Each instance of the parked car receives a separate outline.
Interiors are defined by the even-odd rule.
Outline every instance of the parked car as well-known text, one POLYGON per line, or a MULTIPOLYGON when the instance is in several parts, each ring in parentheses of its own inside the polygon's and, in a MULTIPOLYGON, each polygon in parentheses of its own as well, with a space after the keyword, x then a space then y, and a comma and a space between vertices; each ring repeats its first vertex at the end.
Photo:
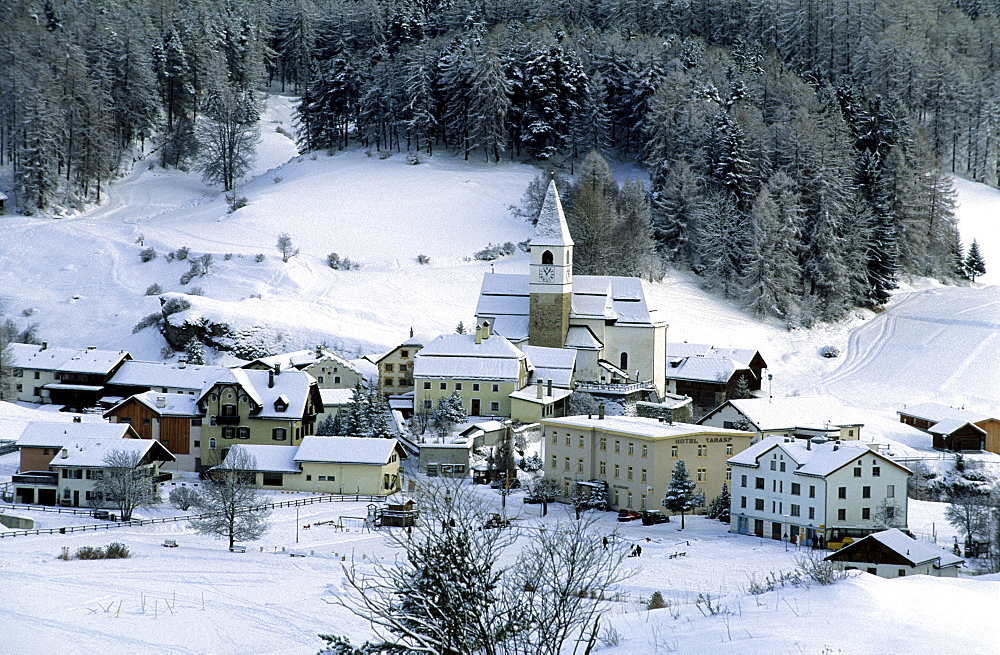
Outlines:
POLYGON ((620 509, 617 516, 619 522, 627 522, 635 520, 642 518, 641 517, 640 513, 633 510, 627 509, 620 509))
POLYGON ((669 516, 658 510, 649 510, 641 512, 642 525, 652 525, 669 522, 669 516))

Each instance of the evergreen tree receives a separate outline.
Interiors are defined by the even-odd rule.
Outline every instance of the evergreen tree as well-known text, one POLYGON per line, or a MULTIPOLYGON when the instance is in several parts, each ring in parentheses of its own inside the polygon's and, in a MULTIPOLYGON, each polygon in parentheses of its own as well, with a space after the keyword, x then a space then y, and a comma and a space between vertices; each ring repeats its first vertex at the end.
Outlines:
POLYGON ((316 434, 319 436, 337 436, 337 428, 336 421, 334 417, 334 414, 330 413, 324 419, 316 428, 316 434))
POLYGON ((615 202, 618 190, 607 161, 597 151, 591 151, 583 162, 566 211, 566 218, 575 243, 573 269, 581 274, 603 274, 606 266, 615 264, 615 247, 614 237, 616 220, 615 202))
POLYGON ((654 235, 659 249, 665 258, 673 262, 690 264, 694 260, 695 254, 692 248, 692 241, 698 241, 693 236, 698 229, 698 220, 705 210, 705 203, 701 189, 702 180, 697 175, 686 160, 680 158, 671 166, 658 187, 654 186, 652 205, 652 219, 654 235))
POLYGON ((973 240, 971 245, 965 258, 963 266, 966 276, 970 281, 975 282, 975 278, 986 273, 985 259, 983 257, 977 240, 973 240))
POLYGON ((201 365, 206 364, 205 348, 201 341, 196 338, 198 337, 192 337, 185 346, 184 351, 188 363, 192 364, 201 365))
POLYGON ((673 512, 681 512, 681 529, 684 529, 684 519, 685 513, 703 505, 705 500, 702 493, 696 491, 697 485, 689 478, 684 460, 679 460, 672 471, 671 481, 669 485, 663 501, 664 507, 673 512))
POLYGON ((712 519, 717 519, 722 522, 726 523, 730 523, 731 499, 730 493, 726 483, 724 483, 720 494, 711 501, 708 508, 707 516, 712 519))
POLYGON ((461 395, 456 390, 450 396, 439 398, 436 409, 433 415, 439 436, 443 438, 449 433, 454 425, 462 423, 467 419, 467 415, 465 411, 461 395))

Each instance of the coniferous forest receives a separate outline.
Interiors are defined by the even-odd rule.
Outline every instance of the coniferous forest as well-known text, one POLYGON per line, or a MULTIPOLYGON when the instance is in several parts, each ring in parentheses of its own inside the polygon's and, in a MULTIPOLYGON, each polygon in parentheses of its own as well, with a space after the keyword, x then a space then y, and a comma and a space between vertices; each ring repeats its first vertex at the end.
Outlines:
POLYGON ((106 184, 131 166, 138 148, 154 148, 159 165, 200 170, 208 182, 229 190, 247 170, 257 136, 258 90, 271 87, 299 95, 299 148, 335 151, 357 142, 369 150, 434 154, 439 149, 480 161, 535 160, 577 176, 564 190, 582 272, 655 276, 664 264, 692 269, 709 286, 760 314, 781 317, 793 325, 837 318, 852 306, 881 306, 904 273, 948 280, 962 276, 963 251, 955 223, 949 172, 996 185, 1000 171, 1000 0, 82 0, 11 0, 0 8, 0 170, 11 170, 15 206, 30 213, 99 201, 106 184), (649 173, 648 187, 637 181, 616 184, 604 159, 598 154, 641 163, 649 173))

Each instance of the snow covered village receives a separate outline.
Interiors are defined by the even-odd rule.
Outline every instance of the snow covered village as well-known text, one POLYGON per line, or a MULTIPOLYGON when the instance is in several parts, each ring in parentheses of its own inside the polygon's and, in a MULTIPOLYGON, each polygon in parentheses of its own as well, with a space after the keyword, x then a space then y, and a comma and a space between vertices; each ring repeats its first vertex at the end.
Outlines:
POLYGON ((877 8, 834 2, 825 15, 808 2, 625 2, 570 5, 312 1, 106 0, 81 8, 64 0, 18 0, 0 14, 0 385, 0 652, 580 654, 994 652, 993 618, 1000 609, 1000 448, 997 148, 992 47, 1000 33, 1000 11, 981 3, 893 0, 877 8))

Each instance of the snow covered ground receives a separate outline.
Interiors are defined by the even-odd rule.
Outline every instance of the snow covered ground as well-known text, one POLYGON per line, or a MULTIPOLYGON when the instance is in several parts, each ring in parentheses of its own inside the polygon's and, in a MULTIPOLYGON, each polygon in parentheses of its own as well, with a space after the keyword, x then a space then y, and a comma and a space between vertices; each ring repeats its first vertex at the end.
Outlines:
MULTIPOLYGON (((9 215, 0 219, 0 308, 23 326, 37 321, 39 337, 60 345, 126 349, 138 358, 158 359, 165 340, 152 328, 132 334, 132 326, 160 306, 156 297, 142 295, 153 282, 172 292, 202 286, 206 300, 196 308, 242 326, 263 326, 282 336, 290 349, 326 342, 350 356, 385 351, 414 331, 452 331, 459 321, 471 322, 483 272, 524 272, 528 257, 521 252, 492 264, 469 259, 486 244, 528 239, 531 227, 508 212, 538 170, 523 164, 484 164, 440 154, 414 167, 400 154, 383 160, 354 149, 334 155, 298 156, 291 138, 290 98, 271 96, 263 127, 261 152, 253 177, 238 188, 249 204, 230 215, 223 195, 194 176, 141 162, 129 176, 112 187, 105 205, 75 217, 57 220, 9 215), (189 265, 164 257, 183 245, 214 257, 212 272, 184 287, 178 281, 189 265), (284 264, 274 246, 280 232, 288 232, 301 253, 284 264), (331 251, 362 264, 359 270, 334 271, 324 262, 331 251), (139 250, 152 245, 160 256, 141 264, 139 250), (427 266, 416 263, 419 253, 431 258, 427 266)), ((252 653, 317 651, 319 632, 344 633, 363 641, 369 627, 329 603, 341 577, 338 555, 389 557, 393 554, 378 536, 315 527, 296 536, 294 509, 275 512, 275 528, 252 550, 237 556, 179 523, 78 534, 0 540, 0 652, 90 651, 252 653), (124 541, 136 555, 128 561, 65 562, 55 559, 63 546, 104 545, 114 540, 124 541), (291 558, 279 554, 281 547, 315 551, 315 557, 291 558), (176 538, 181 548, 162 548, 163 538, 176 538)), ((672 525, 621 527, 626 538, 643 541, 642 572, 627 584, 635 600, 658 590, 681 605, 677 619, 667 610, 645 612, 636 601, 619 603, 613 620, 623 637, 608 653, 709 652, 989 652, 995 641, 981 628, 1000 611, 1000 586, 992 579, 882 581, 865 575, 829 588, 785 589, 757 598, 744 594, 750 576, 791 569, 794 555, 779 543, 729 535, 723 525, 696 518, 682 534, 672 525), (689 601, 699 593, 719 594, 729 613, 705 618, 689 601)), ((667 310, 670 339, 759 348, 768 362, 774 396, 827 392, 891 422, 900 405, 935 399, 995 414, 1000 360, 997 344, 999 276, 991 272, 972 287, 944 287, 920 279, 904 286, 884 312, 857 311, 843 323, 790 332, 777 322, 759 321, 702 290, 693 277, 677 271, 652 288, 652 300, 667 310), (845 356, 829 360, 818 355, 824 345, 840 346, 845 356)), ((990 270, 1000 268, 999 192, 957 179, 963 241, 980 240, 990 270)), ((952 536, 938 504, 912 503, 910 528, 949 544, 952 536)), ((363 512, 363 506, 323 504, 300 509, 300 525, 363 512)), ((22 408, 0 403, 0 440, 35 416, 22 408)), ((73 524, 68 515, 33 513, 41 527, 73 524)), ((17 456, 0 456, 0 476, 13 474, 17 456)), ((910 450, 926 449, 930 443, 904 443, 910 450)))

